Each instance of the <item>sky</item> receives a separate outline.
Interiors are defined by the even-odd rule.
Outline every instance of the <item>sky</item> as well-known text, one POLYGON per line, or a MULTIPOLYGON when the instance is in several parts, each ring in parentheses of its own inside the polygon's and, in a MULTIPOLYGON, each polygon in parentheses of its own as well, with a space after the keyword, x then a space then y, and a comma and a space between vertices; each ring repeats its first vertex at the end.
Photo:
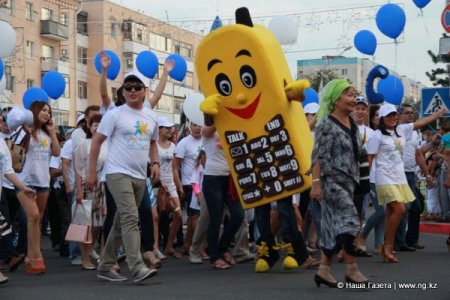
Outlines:
POLYGON ((414 4, 412 0, 396 1, 376 1, 366 2, 359 0, 243 0, 190 0, 186 1, 178 0, 112 0, 114 2, 183 28, 194 31, 207 33, 216 14, 222 19, 224 24, 234 23, 234 11, 241 6, 247 6, 254 21, 267 27, 272 17, 280 15, 289 15, 298 25, 299 33, 295 44, 283 46, 293 77, 296 73, 296 63, 298 59, 313 59, 328 55, 342 55, 348 57, 368 58, 414 80, 431 87, 431 83, 424 73, 436 67, 431 60, 426 50, 431 50, 435 53, 439 53, 439 39, 445 31, 441 24, 441 14, 446 4, 446 0, 433 0, 421 11, 414 4), (398 39, 399 43, 395 45, 392 39, 384 36, 377 28, 375 20, 376 13, 380 6, 389 2, 397 3, 402 6, 406 15, 406 24, 403 32, 398 39), (378 44, 374 56, 363 55, 353 46, 353 37, 358 31, 364 29, 371 30, 377 38, 378 44), (346 50, 350 46, 354 47, 346 50))

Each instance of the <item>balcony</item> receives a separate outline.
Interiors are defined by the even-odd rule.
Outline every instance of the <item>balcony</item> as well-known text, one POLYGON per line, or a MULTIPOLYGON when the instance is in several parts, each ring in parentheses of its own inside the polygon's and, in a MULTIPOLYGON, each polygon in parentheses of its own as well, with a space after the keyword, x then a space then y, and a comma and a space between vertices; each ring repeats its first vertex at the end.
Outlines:
POLYGON ((41 36, 52 39, 61 41, 62 40, 67 40, 69 36, 69 31, 68 26, 59 23, 51 20, 41 20, 41 36))
POLYGON ((58 61, 54 59, 48 58, 41 58, 41 71, 43 72, 54 71, 58 71, 58 61))

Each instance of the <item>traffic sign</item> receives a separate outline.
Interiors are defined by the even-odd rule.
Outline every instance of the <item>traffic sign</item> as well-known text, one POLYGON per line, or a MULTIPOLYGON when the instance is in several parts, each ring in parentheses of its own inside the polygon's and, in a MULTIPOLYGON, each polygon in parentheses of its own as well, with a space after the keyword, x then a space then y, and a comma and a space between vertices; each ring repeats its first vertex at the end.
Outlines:
MULTIPOLYGON (((442 108, 445 108, 449 109, 450 105, 450 88, 423 88, 422 91, 422 116, 430 115, 438 111, 442 108)), ((444 116, 450 116, 450 113, 449 113, 444 116)))
POLYGON ((450 5, 447 5, 444 9, 441 15, 441 22, 444 29, 449 33, 450 33, 450 5))

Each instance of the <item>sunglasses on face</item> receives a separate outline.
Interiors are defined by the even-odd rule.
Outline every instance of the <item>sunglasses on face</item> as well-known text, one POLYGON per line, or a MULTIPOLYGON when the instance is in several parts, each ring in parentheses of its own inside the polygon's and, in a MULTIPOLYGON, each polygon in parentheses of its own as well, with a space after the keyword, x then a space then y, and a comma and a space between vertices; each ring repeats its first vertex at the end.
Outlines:
POLYGON ((133 88, 136 91, 141 91, 144 87, 144 85, 140 84, 125 84, 123 87, 125 91, 130 92, 133 88))

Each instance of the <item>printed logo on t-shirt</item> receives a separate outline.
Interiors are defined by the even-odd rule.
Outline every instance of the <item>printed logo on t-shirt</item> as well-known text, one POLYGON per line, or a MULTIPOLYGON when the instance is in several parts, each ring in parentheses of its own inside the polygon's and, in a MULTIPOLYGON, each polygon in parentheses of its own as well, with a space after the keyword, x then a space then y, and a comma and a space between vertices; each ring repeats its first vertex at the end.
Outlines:
POLYGON ((49 141, 45 138, 38 137, 38 141, 35 145, 34 143, 29 146, 31 146, 29 152, 31 152, 31 153, 33 160, 50 160, 49 141))
POLYGON ((125 137, 127 141, 129 151, 130 150, 144 150, 149 148, 150 136, 149 132, 148 131, 148 123, 147 123, 140 121, 136 121, 136 125, 135 123, 134 128, 135 129, 134 134, 130 134, 125 137))
POLYGON ((400 138, 396 138, 392 137, 393 142, 393 146, 394 148, 392 153, 389 159, 392 162, 397 162, 402 160, 402 155, 404 148, 404 144, 403 146, 402 141, 400 138))

